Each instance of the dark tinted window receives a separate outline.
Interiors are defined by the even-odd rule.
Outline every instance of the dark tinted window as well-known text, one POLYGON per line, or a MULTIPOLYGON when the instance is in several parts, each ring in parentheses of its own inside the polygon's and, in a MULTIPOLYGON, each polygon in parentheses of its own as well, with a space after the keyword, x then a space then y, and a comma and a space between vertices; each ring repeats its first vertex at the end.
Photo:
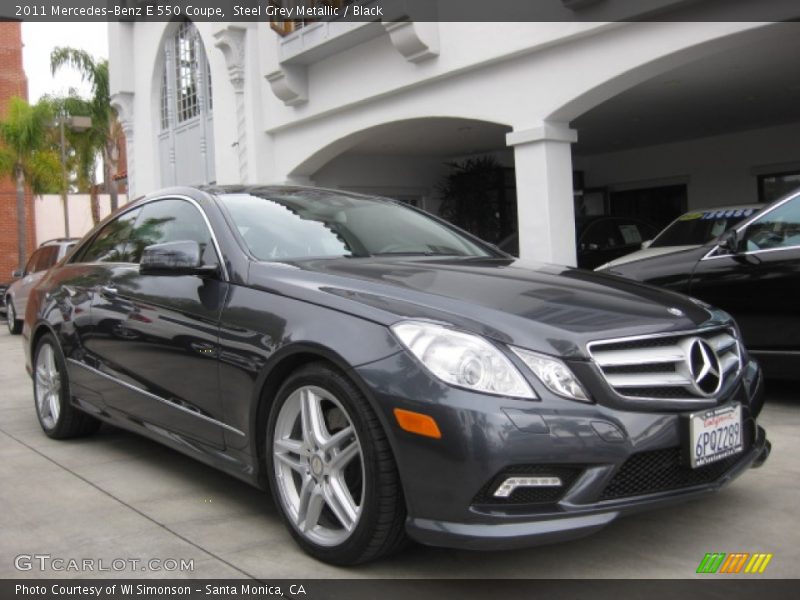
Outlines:
POLYGON ((691 212, 681 216, 660 233, 652 243, 650 247, 658 247, 692 245, 702 245, 720 236, 721 234, 758 210, 753 208, 745 209, 725 209, 691 212))
POLYGON ((247 194, 227 194, 221 196, 224 206, 228 209, 237 228, 253 255, 262 260, 277 260, 313 257, 365 256, 374 255, 425 255, 490 256, 489 252, 445 225, 416 211, 391 202, 314 190, 290 190, 265 197, 247 194))
POLYGON ((73 262, 131 262, 127 245, 132 235, 135 221, 142 209, 139 208, 126 212, 104 226, 95 236, 86 249, 73 259, 73 262))
POLYGON ((38 256, 34 266, 34 272, 37 272, 47 270, 57 262, 58 254, 58 246, 47 246, 40 248, 37 252, 38 256))
POLYGON ((149 203, 144 206, 131 234, 128 249, 130 262, 139 263, 144 248, 154 244, 177 241, 196 241, 200 246, 205 264, 215 264, 217 260, 211 241, 211 234, 206 223, 198 209, 187 201, 176 199, 166 199, 149 203))
POLYGON ((26 274, 35 272, 35 267, 41 253, 41 248, 32 254, 24 268, 24 272, 26 274))
POLYGON ((800 172, 786 172, 761 175, 758 178, 759 201, 765 203, 770 203, 800 188, 800 172))
POLYGON ((624 240, 616 221, 612 220, 600 220, 587 226, 587 228, 580 240, 580 250, 592 250, 605 249, 617 247, 624 245, 624 240))

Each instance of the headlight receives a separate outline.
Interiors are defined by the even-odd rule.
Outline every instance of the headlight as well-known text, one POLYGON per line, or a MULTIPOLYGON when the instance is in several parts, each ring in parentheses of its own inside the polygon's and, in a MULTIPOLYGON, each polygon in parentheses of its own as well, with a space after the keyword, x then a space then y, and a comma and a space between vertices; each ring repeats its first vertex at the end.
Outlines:
POLYGON ((579 401, 590 402, 588 396, 569 368, 561 361, 555 358, 519 348, 511 347, 512 351, 523 361, 546 387, 555 394, 579 401))
POLYGON ((391 328, 397 337, 432 374, 448 384, 490 394, 535 399, 536 395, 513 364, 495 347, 479 336, 457 331, 432 323, 416 321, 405 321, 394 324, 391 328))

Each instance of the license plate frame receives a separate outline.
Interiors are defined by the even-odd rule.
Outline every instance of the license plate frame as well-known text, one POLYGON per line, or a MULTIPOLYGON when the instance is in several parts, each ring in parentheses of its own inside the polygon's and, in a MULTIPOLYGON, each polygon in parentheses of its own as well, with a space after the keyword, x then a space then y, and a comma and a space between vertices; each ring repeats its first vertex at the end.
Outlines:
POLYGON ((696 469, 719 461, 742 452, 744 448, 742 413, 742 405, 738 403, 732 403, 688 415, 687 435, 688 445, 687 451, 690 468, 696 469))

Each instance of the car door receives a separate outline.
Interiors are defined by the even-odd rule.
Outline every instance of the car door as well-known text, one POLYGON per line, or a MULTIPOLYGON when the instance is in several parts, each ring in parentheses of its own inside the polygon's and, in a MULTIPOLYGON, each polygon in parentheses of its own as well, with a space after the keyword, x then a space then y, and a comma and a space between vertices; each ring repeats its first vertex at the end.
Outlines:
POLYGON ((63 316, 59 331, 60 342, 67 360, 67 367, 72 395, 79 403, 92 405, 98 410, 104 410, 106 397, 112 395, 118 386, 102 371, 94 353, 97 343, 91 307, 101 285, 107 281, 114 266, 127 260, 125 250, 135 221, 141 209, 135 208, 122 213, 101 228, 72 255, 64 265, 54 273, 51 288, 59 290, 53 300, 63 316))
POLYGON ((209 226, 199 207, 191 201, 178 198, 167 198, 144 204, 132 229, 126 250, 126 262, 112 265, 106 280, 98 288, 92 304, 93 339, 91 349, 104 373, 120 383, 105 399, 107 405, 150 428, 220 447, 224 446, 224 429, 219 384, 217 358, 219 317, 227 291, 227 283, 217 276, 141 274, 138 265, 143 248, 153 244, 186 240, 197 241, 203 250, 204 264, 220 265, 209 226))
POLYGON ((689 290, 691 294, 731 313, 739 325, 746 345, 764 364, 768 375, 778 376, 792 364, 800 366, 800 311, 797 306, 800 295, 800 195, 779 203, 739 229, 740 251, 733 254, 717 247, 699 261, 692 276, 689 290))

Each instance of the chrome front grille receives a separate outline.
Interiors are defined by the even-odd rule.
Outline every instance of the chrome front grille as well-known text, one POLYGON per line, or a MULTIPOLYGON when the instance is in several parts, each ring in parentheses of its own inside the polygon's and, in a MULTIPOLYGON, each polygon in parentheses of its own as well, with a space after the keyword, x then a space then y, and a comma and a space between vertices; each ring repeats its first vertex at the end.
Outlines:
POLYGON ((733 328, 716 328, 688 332, 598 341, 588 344, 587 349, 608 383, 619 396, 632 399, 650 399, 693 400, 713 398, 728 388, 729 384, 736 379, 742 369, 742 356, 741 345, 733 328))

